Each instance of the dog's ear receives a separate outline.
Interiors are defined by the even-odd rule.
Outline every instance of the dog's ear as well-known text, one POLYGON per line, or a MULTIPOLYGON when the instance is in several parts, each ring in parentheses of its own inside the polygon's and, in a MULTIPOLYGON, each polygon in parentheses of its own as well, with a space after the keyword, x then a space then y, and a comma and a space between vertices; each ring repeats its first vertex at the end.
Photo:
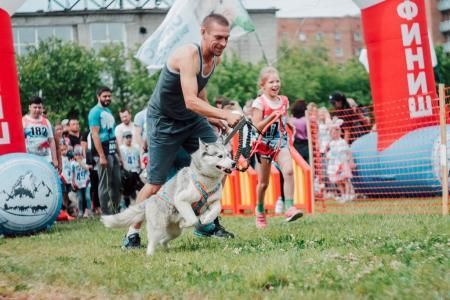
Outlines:
POLYGON ((203 151, 206 151, 208 147, 207 148, 208 144, 204 142, 199 138, 199 149, 203 151))

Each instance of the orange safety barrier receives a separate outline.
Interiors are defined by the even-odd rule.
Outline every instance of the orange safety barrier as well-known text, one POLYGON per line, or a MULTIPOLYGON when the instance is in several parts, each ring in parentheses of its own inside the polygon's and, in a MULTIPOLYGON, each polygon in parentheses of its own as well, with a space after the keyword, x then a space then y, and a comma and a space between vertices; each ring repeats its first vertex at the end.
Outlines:
MULTIPOLYGON (((253 214, 256 204, 256 197, 257 175, 255 170, 251 167, 245 172, 240 172, 234 171, 227 179, 223 189, 222 208, 225 213, 238 214, 244 214, 248 213, 253 214)), ((294 191, 294 204, 308 213, 312 213, 311 168, 297 152, 291 144, 291 154, 293 159, 294 181, 295 186, 294 191)), ((281 191, 280 174, 276 168, 272 166, 269 184, 265 197, 265 206, 266 210, 273 211, 277 200, 281 195, 281 191)), ((238 139, 237 135, 232 139, 233 145, 233 154, 237 149, 238 139)))

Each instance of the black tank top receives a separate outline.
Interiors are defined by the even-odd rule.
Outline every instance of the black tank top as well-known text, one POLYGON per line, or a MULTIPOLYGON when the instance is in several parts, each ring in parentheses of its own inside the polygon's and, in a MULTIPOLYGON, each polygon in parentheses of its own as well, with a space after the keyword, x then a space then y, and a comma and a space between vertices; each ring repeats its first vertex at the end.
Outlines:
MULTIPOLYGON (((164 116, 172 119, 185 121, 200 116, 196 113, 187 109, 182 91, 179 73, 169 69, 167 62, 163 68, 159 77, 157 84, 149 102, 149 110, 148 115, 156 117, 164 116)), ((198 93, 205 87, 215 68, 216 62, 214 57, 213 67, 210 73, 205 76, 203 74, 203 63, 200 45, 196 45, 198 51, 200 66, 200 72, 196 75, 198 88, 198 93)))

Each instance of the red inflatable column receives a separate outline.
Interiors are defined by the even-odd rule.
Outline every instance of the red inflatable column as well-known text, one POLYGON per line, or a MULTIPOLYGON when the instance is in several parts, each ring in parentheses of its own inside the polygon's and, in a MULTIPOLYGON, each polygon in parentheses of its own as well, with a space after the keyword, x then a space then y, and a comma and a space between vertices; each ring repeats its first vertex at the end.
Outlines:
POLYGON ((361 14, 365 40, 367 48, 370 74, 370 79, 377 130, 379 134, 378 150, 382 150, 405 134, 417 128, 438 124, 438 106, 432 103, 437 99, 428 33, 426 18, 426 10, 424 0, 353 0, 362 10, 361 14), (401 126, 393 127, 394 120, 401 121, 401 126))
POLYGON ((0 75, 0 155, 16 152, 26 152, 24 135, 21 118, 22 117, 18 84, 18 79, 15 61, 11 22, 10 17, 6 11, 0 8, 0 64, 1 68, 0 75))

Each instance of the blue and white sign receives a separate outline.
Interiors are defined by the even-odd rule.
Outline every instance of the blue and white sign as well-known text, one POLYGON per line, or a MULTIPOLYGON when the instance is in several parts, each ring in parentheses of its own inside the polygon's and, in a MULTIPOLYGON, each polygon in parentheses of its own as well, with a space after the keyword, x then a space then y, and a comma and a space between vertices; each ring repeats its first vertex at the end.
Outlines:
POLYGON ((31 154, 19 153, 1 155, 0 160, 0 234, 9 235, 19 235, 28 234, 48 228, 54 223, 60 211, 62 203, 62 197, 60 181, 57 172, 47 161, 40 157, 31 154))

